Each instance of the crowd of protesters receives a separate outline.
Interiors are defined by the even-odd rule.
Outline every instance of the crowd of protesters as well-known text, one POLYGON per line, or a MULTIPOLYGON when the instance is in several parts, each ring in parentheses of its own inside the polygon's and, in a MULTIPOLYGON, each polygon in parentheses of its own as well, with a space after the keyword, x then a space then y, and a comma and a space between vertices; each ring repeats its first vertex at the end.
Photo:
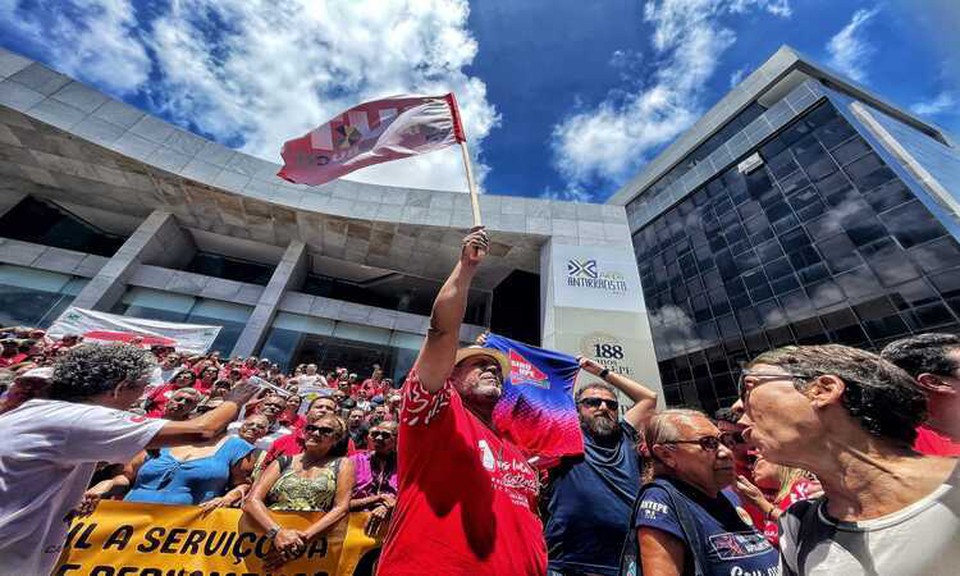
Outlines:
POLYGON ((736 403, 711 415, 692 409, 661 409, 654 391, 587 358, 578 358, 584 377, 574 396, 585 452, 545 471, 533 468, 518 447, 498 433, 492 417, 511 364, 501 352, 478 345, 460 348, 459 333, 471 281, 490 244, 484 229, 474 229, 463 241, 460 258, 436 299, 426 340, 409 374, 395 386, 378 366, 349 368, 299 365, 288 375, 268 359, 189 355, 159 346, 147 351, 135 345, 90 346, 74 335, 51 341, 41 329, 0 329, 0 385, 5 388, 0 411, 0 573, 47 574, 62 548, 67 516, 90 513, 102 499, 243 509, 272 542, 267 567, 279 568, 353 511, 368 511, 367 533, 385 537, 376 574, 613 576, 621 574, 731 576, 794 574, 948 575, 960 565, 960 498, 956 457, 960 455, 960 336, 931 333, 894 342, 878 354, 838 345, 793 346, 765 352, 744 365, 736 403), (282 525, 274 511, 324 511, 306 530, 282 525))

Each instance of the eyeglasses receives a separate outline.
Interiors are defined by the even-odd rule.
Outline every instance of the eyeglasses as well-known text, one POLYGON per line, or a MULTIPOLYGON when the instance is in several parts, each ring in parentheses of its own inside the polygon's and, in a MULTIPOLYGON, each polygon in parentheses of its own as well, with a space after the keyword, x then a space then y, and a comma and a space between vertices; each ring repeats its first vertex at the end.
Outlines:
POLYGON ((660 442, 663 444, 698 444, 704 451, 717 451, 722 443, 721 436, 705 436, 695 440, 677 440, 660 442))
POLYGON ((748 388, 744 378, 749 377, 761 380, 771 381, 788 379, 796 381, 805 381, 810 377, 791 373, 772 373, 752 372, 748 370, 742 370, 737 381, 737 391, 741 401, 745 404, 749 396, 751 390, 761 385, 766 382, 759 382, 748 388))
POLYGON ((745 439, 742 432, 738 431, 736 432, 725 432, 720 434, 720 440, 723 444, 729 448, 732 448, 737 445, 745 443, 745 439))
POLYGON ((600 398, 583 398, 579 403, 590 408, 598 408, 602 405, 604 405, 612 411, 616 412, 619 408, 619 402, 615 400, 600 398))
POLYGON ((316 434, 327 437, 331 437, 335 435, 337 431, 333 428, 322 426, 309 425, 304 426, 304 430, 309 434, 316 434))
POLYGON ((369 435, 373 440, 383 439, 385 440, 393 437, 393 433, 385 431, 372 431, 369 435))

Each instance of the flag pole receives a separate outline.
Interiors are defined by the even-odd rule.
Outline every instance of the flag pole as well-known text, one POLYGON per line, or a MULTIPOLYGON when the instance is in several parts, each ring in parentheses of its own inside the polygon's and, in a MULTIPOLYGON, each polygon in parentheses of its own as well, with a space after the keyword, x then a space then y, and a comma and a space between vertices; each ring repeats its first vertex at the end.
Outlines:
POLYGON ((480 210, 478 194, 472 170, 469 151, 458 108, 455 97, 453 93, 448 93, 445 97, 450 108, 453 120, 455 137, 460 146, 467 180, 471 203, 474 227, 482 226, 482 220, 480 210))

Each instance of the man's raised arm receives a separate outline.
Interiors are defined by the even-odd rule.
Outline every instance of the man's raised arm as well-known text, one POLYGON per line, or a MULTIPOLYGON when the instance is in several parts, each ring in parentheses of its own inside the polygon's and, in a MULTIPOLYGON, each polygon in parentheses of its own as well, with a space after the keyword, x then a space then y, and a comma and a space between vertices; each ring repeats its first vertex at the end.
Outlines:
POLYGON ((487 254, 489 243, 485 230, 481 227, 475 227, 462 241, 460 259, 438 293, 433 305, 428 333, 424 344, 414 365, 422 385, 430 392, 435 392, 441 389, 453 368, 459 343, 459 334, 468 299, 469 291, 477 267, 487 254))

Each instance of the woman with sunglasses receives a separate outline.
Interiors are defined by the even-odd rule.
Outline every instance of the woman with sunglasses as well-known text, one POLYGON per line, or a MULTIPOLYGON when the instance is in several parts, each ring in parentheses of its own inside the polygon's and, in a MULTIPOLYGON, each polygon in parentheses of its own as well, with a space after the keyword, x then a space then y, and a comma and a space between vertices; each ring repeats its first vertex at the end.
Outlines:
POLYGON ((371 514, 365 527, 365 531, 372 536, 379 534, 386 525, 396 503, 398 488, 397 463, 396 459, 397 423, 393 421, 385 421, 379 423, 369 430, 368 437, 372 450, 360 451, 351 456, 356 470, 356 480, 350 505, 351 510, 369 510, 371 514))
POLYGON ((342 419, 331 415, 323 415, 310 419, 302 430, 302 452, 293 456, 282 456, 270 464, 255 483, 243 508, 264 530, 273 543, 273 551, 267 558, 268 569, 277 567, 302 553, 308 542, 326 533, 347 515, 354 482, 354 465, 345 455, 343 440, 346 434, 346 427, 342 419), (304 511, 325 512, 321 518, 305 530, 286 528, 279 524, 269 511, 304 511))
POLYGON ((731 574, 778 574, 779 555, 762 534, 750 524, 745 512, 738 508, 723 489, 735 481, 735 470, 731 452, 721 440, 720 431, 706 415, 697 411, 673 409, 658 413, 649 420, 645 430, 644 484, 637 499, 632 520, 634 528, 620 563, 623 573, 663 576, 684 576, 698 574, 705 576, 727 576, 731 574))

